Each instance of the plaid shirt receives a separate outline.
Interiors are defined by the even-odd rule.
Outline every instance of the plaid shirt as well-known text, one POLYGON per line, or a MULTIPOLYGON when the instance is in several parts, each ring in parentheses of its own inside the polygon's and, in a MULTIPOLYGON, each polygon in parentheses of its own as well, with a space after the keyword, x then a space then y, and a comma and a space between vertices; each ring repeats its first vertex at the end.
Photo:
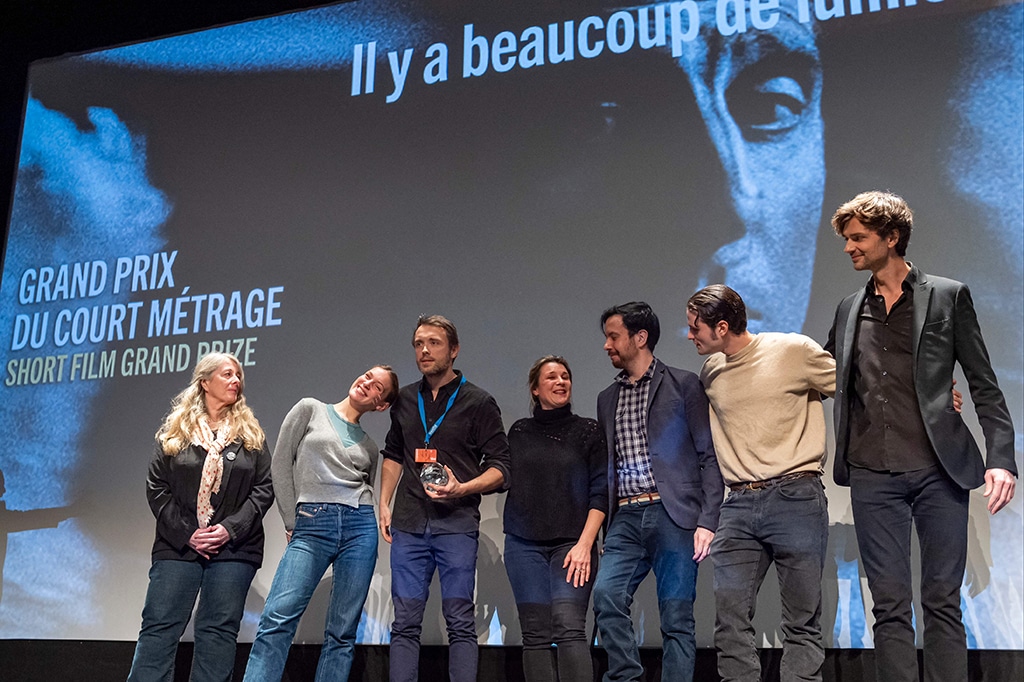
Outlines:
POLYGON ((646 419, 646 411, 653 372, 657 361, 653 359, 646 372, 635 384, 631 383, 625 370, 614 379, 620 384, 615 416, 614 438, 615 442, 617 487, 619 498, 657 492, 657 487, 651 470, 646 419))

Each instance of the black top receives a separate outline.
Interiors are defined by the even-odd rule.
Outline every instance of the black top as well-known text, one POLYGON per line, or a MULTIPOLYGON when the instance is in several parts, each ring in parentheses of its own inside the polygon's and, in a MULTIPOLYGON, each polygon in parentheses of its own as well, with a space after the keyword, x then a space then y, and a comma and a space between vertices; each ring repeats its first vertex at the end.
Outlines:
POLYGON ((853 394, 850 407, 850 433, 848 459, 850 465, 880 471, 904 472, 917 470, 935 465, 937 461, 922 419, 913 377, 913 325, 915 270, 911 269, 902 284, 902 295, 887 313, 884 297, 876 294, 873 279, 868 282, 866 294, 858 316, 852 367, 853 394))
POLYGON ((508 437, 514 467, 517 474, 516 485, 509 490, 504 511, 504 532, 532 541, 577 539, 583 531, 590 508, 607 513, 607 453, 605 439, 597 421, 572 414, 570 405, 552 410, 535 409, 533 418, 517 420, 510 430, 508 437))
MULTIPOLYGON (((392 529, 414 533, 423 533, 428 529, 435 534, 476 532, 479 528, 479 512, 480 494, 449 500, 434 500, 428 497, 419 479, 421 465, 415 462, 415 449, 424 447, 425 431, 419 415, 417 394, 422 393, 428 429, 444 413, 448 400, 461 381, 461 373, 456 371, 457 377, 439 389, 435 400, 425 379, 401 388, 398 398, 391 408, 391 424, 382 453, 383 457, 401 463, 404 470, 395 495, 392 529)), ((477 477, 488 468, 495 468, 503 474, 504 482, 499 490, 507 489, 510 482, 510 456, 499 408, 492 395, 467 381, 461 388, 455 401, 438 429, 431 438, 430 447, 436 449, 438 462, 448 466, 459 481, 464 482, 477 477)))
MULTIPOLYGON (((233 560, 249 562, 258 567, 262 564, 264 541, 263 518, 274 500, 271 478, 271 456, 265 443, 261 450, 247 450, 239 440, 224 447, 221 454, 224 466, 220 492, 210 496, 214 512, 210 525, 222 524, 231 537, 209 561, 233 560)), ((147 478, 147 498, 156 520, 156 535, 152 552, 152 560, 172 560, 196 561, 201 558, 187 543, 198 527, 197 498, 206 451, 197 446, 190 446, 173 456, 165 455, 158 441, 147 478)))

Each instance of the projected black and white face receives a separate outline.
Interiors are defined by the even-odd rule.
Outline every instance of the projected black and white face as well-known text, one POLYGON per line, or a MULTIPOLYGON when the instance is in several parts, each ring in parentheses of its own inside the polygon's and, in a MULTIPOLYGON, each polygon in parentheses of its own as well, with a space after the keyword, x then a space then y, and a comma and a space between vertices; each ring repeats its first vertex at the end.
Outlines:
POLYGON ((751 331, 801 331, 810 295, 825 176, 821 92, 821 69, 812 29, 783 12, 774 28, 722 37, 715 29, 704 31, 699 39, 687 44, 678 62, 687 77, 724 172, 733 225, 721 226, 741 236, 720 246, 704 264, 696 286, 722 282, 741 293, 747 305, 751 331))
MULTIPOLYGON (((652 283, 679 293, 680 304, 694 290, 711 283, 726 283, 747 300, 751 330, 802 331, 809 303, 825 182, 823 127, 821 108, 822 70, 814 30, 783 7, 771 27, 722 35, 716 22, 714 2, 701 3, 701 29, 692 40, 643 51, 543 67, 524 85, 510 77, 506 86, 514 95, 495 90, 494 98, 509 104, 493 114, 501 132, 534 143, 532 156, 515 158, 516 166, 535 179, 525 187, 539 203, 534 221, 546 224, 545 240, 556 231, 579 235, 589 253, 610 265, 607 273, 587 275, 622 282, 614 300, 658 296, 652 283), (559 81, 551 76, 561 68, 559 81)), ((684 326, 681 305, 674 323, 684 326)), ((498 83, 489 73, 480 81, 498 83)))

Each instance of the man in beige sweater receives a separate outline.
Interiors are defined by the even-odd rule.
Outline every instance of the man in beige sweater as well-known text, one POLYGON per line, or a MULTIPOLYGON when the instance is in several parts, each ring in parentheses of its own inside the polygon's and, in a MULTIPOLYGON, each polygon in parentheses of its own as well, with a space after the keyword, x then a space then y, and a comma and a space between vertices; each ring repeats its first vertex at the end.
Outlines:
POLYGON ((780 673, 785 680, 821 680, 824 649, 820 624, 822 575, 828 535, 827 505, 821 478, 827 443, 821 396, 835 394, 835 360, 814 341, 800 334, 750 333, 746 327, 746 308, 740 296, 726 285, 711 285, 694 294, 687 303, 688 334, 699 354, 708 356, 700 374, 711 408, 711 430, 722 476, 730 491, 722 507, 718 531, 711 547, 717 615, 715 633, 719 673, 724 680, 760 680, 760 669, 752 621, 759 588, 772 561, 776 563, 782 608, 783 654, 780 673))

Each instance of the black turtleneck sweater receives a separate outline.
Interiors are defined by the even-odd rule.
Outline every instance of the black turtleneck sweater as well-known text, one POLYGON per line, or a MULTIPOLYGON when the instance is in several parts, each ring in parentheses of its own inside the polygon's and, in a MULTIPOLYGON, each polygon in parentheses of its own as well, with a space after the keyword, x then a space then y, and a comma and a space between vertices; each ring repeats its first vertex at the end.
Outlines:
POLYGON ((515 480, 508 493, 504 513, 504 532, 533 541, 569 540, 579 538, 591 508, 607 513, 607 451, 604 437, 597 421, 572 414, 570 405, 552 410, 534 409, 534 417, 518 420, 510 429, 508 437, 515 480))

